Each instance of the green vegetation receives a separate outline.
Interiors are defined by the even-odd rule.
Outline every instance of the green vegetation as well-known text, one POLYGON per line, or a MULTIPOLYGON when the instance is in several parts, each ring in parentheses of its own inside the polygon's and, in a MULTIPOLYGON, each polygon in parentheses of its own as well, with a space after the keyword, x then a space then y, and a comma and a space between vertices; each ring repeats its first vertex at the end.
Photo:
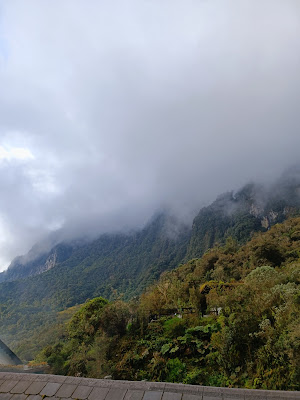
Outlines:
POLYGON ((300 390, 300 218, 294 218, 273 227, 266 233, 258 233, 245 245, 239 245, 235 239, 228 238, 225 245, 213 248, 204 254, 202 258, 192 260, 174 270, 167 272, 139 298, 126 303, 120 300, 108 303, 102 297, 90 300, 74 314, 66 328, 65 335, 55 343, 44 348, 36 360, 47 362, 54 373, 96 377, 102 377, 110 373, 114 379, 151 380, 222 386, 290 390, 300 390))

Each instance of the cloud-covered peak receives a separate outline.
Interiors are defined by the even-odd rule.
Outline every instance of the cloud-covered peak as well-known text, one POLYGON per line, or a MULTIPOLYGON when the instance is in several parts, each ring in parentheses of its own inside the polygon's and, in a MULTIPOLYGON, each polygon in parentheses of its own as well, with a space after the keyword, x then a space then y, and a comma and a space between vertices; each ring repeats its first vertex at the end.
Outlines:
POLYGON ((0 266, 5 264, 15 255, 26 251, 37 240, 48 232, 64 226, 70 230, 100 231, 141 225, 158 209, 167 207, 188 216, 223 191, 237 189, 249 180, 270 180, 290 164, 298 162, 299 136, 300 64, 300 8, 298 0, 282 0, 208 1, 113 1, 109 2, 56 0, 50 2, 14 0, 0 2, 0 227, 2 234, 0 242, 0 266))

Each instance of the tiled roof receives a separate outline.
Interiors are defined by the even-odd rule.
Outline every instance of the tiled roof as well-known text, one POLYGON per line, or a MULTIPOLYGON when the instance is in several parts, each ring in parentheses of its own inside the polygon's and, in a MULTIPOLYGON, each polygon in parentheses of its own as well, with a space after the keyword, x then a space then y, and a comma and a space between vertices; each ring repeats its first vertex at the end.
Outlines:
POLYGON ((46 398, 56 400, 61 399, 68 400, 235 400, 259 400, 286 399, 293 400, 300 399, 300 392, 236 389, 220 388, 168 383, 164 383, 125 381, 118 381, 102 379, 96 379, 69 377, 43 374, 15 373, 10 373, 0 372, 0 400, 42 400, 46 398))

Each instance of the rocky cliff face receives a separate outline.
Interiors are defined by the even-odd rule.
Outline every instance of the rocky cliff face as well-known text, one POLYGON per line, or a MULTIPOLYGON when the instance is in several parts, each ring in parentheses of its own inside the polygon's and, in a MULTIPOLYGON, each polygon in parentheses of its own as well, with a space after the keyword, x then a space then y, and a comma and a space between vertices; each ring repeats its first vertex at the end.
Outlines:
POLYGON ((59 263, 63 262, 70 257, 73 252, 78 246, 71 243, 61 243, 48 250, 41 249, 37 249, 37 245, 33 247, 27 255, 18 257, 14 259, 8 269, 0 274, 0 282, 8 281, 12 281, 40 274, 49 270, 56 266, 59 263))
POLYGON ((220 196, 209 206, 200 210, 193 223, 191 237, 187 253, 187 259, 199 257, 212 246, 225 243, 226 239, 230 236, 242 243, 246 242, 255 232, 268 230, 273 225, 277 223, 282 222, 289 217, 298 214, 300 209, 300 195, 299 197, 300 180, 295 178, 293 179, 280 180, 273 185, 267 188, 261 185, 251 184, 247 185, 236 193, 230 192, 220 196))

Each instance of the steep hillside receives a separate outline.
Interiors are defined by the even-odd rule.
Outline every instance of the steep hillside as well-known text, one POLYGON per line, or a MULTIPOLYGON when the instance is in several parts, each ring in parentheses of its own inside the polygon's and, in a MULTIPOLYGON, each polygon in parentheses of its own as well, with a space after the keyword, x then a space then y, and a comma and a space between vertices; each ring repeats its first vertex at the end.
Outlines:
POLYGON ((268 232, 256 234, 245 246, 239 246, 233 239, 228 239, 225 246, 212 249, 200 259, 194 259, 176 269, 162 275, 158 283, 149 288, 138 301, 127 303, 119 301, 108 304, 101 297, 88 302, 76 313, 67 326, 65 337, 54 345, 45 347, 37 359, 48 362, 54 373, 98 377, 110 374, 116 379, 167 381, 219 386, 293 390, 300 390, 300 217, 273 226, 268 232))
POLYGON ((300 179, 298 174, 293 174, 290 172, 281 177, 276 183, 269 187, 253 184, 248 184, 236 193, 229 192, 218 197, 216 201, 209 206, 201 209, 199 213, 195 218, 193 223, 191 237, 188 248, 187 255, 187 259, 199 257, 210 248, 217 244, 225 244, 226 238, 231 237, 235 239, 240 243, 244 243, 251 237, 254 232, 265 231, 275 224, 283 221, 287 218, 298 214, 300 207, 300 179))
POLYGON ((7 282, 25 278, 43 273, 68 259, 72 254, 80 245, 77 243, 60 243, 50 247, 50 250, 45 250, 40 244, 36 245, 29 251, 27 255, 18 257, 13 260, 8 269, 0 274, 0 282, 7 282))
POLYGON ((49 245, 50 240, 36 244, 26 255, 15 258, 8 269, 0 274, 0 282, 10 282, 41 274, 55 267, 69 268, 90 266, 90 271, 107 262, 108 269, 112 282, 116 281, 119 287, 118 277, 114 277, 115 270, 124 268, 120 272, 124 275, 124 279, 133 277, 150 264, 154 264, 151 272, 154 276, 152 280, 157 278, 157 273, 174 266, 184 258, 190 230, 187 226, 180 222, 176 218, 165 213, 159 213, 153 217, 144 229, 131 233, 102 234, 95 240, 79 239, 68 242, 63 241, 53 245, 49 245), (172 257, 176 260, 172 265, 172 257), (148 258, 142 257, 147 253, 148 258))
POLYGON ((103 235, 95 241, 74 250, 68 259, 41 274, 11 282, 3 282, 0 286, 0 311, 1 337, 13 348, 49 321, 57 311, 82 303, 88 298, 103 295, 109 298, 125 293, 129 297, 141 292, 145 287, 158 278, 161 273, 167 269, 173 268, 184 259, 189 235, 189 231, 184 228, 176 237, 167 235, 173 220, 162 214, 154 218, 142 231, 129 235, 103 235), (116 295, 115 289, 119 289, 116 295))
MULTIPOLYGON (((177 243, 182 242, 171 251, 177 262, 182 262, 186 250, 185 260, 200 256, 216 244, 224 244, 228 237, 232 237, 240 243, 245 243, 255 232, 266 231, 273 225, 297 214, 300 208, 300 178, 298 173, 293 174, 289 172, 273 185, 267 188, 256 184, 248 184, 236 193, 230 192, 221 195, 210 205, 201 209, 193 222, 189 241, 186 240, 189 234, 189 229, 178 222, 175 217, 162 214, 152 220, 142 232, 138 231, 134 234, 106 234, 101 236, 96 240, 58 241, 59 234, 44 242, 39 243, 32 248, 27 255, 16 258, 5 272, 0 273, 0 282, 7 282, 41 274, 59 265, 74 266, 85 262, 96 265, 110 251, 113 262, 120 263, 118 259, 119 247, 124 247, 122 254, 125 258, 133 256, 133 262, 130 266, 128 273, 124 275, 124 279, 132 279, 131 273, 137 265, 143 264, 143 257, 136 257, 137 246, 141 246, 141 253, 154 242, 157 249, 164 242, 160 254, 156 254, 158 266, 154 266, 158 273, 175 265, 167 266, 170 261, 168 254, 170 249, 166 248, 166 258, 162 253, 164 247, 167 243, 173 243, 175 235, 177 243), (162 225, 157 231, 159 217, 162 225), (186 243, 187 249, 182 248, 186 243), (178 250, 178 255, 174 254, 178 250)), ((117 277, 114 283, 115 288, 121 285, 117 277)), ((151 277, 144 276, 140 279, 146 281, 151 277)), ((124 287, 127 291, 127 283, 124 287)), ((154 279, 158 277, 157 272, 154 279)))

